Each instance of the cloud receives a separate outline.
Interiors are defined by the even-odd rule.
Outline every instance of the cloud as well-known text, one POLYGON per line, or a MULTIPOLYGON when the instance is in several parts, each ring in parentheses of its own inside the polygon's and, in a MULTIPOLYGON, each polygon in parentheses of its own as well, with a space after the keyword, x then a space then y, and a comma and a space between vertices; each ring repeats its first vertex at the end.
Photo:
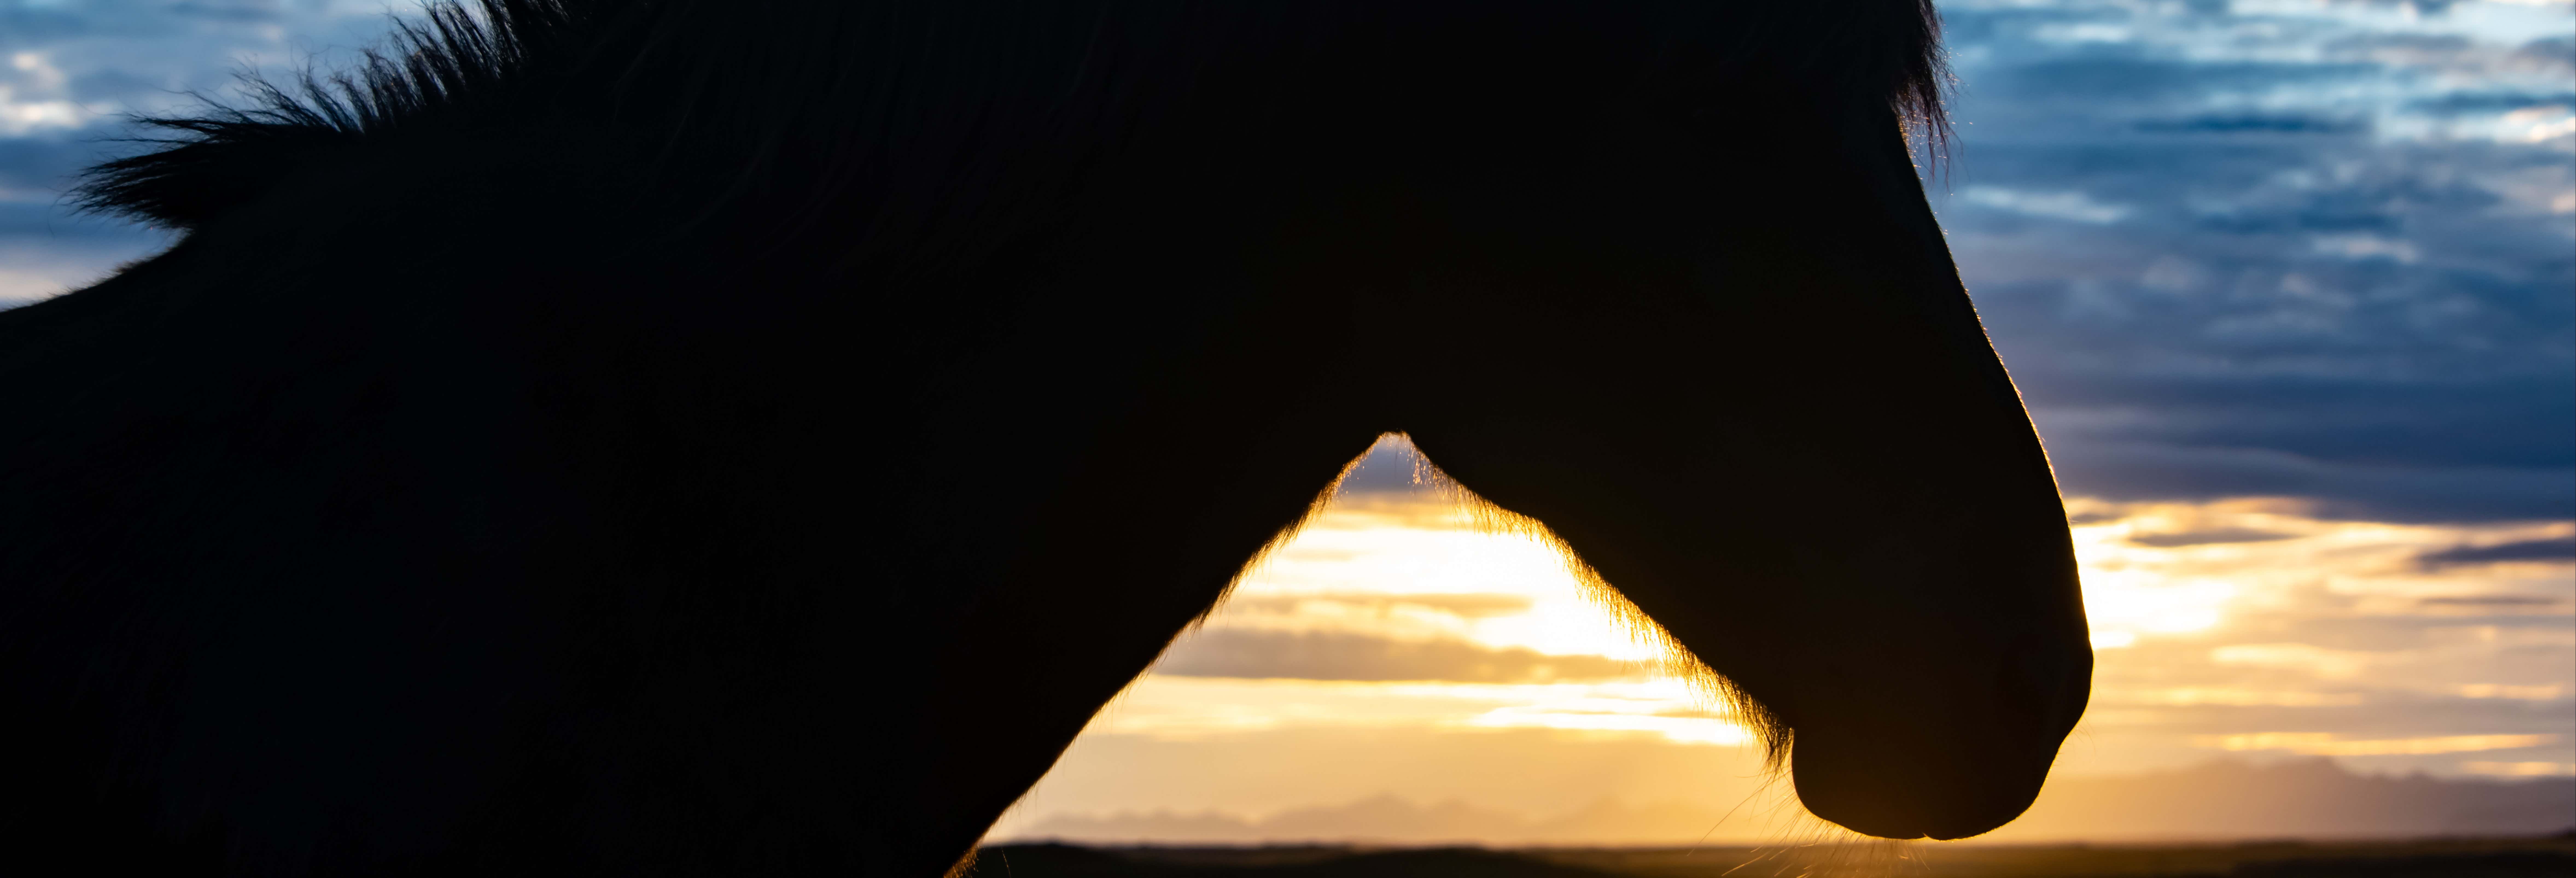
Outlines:
POLYGON ((2315 502, 2236 500, 2208 504, 2078 502, 2075 534, 2098 645, 2094 697, 2066 770, 2082 773, 2191 761, 2211 748, 2335 755, 2367 771, 2464 772, 2463 761, 2566 761, 2576 728, 2567 700, 2576 694, 2576 631, 2569 626, 2570 583, 2549 568, 2423 564, 2423 556, 2466 548, 2520 558, 2565 545, 2566 523, 2463 524, 2333 520, 2301 513, 2315 502))
MULTIPOLYGON (((2198 447, 2180 442, 2100 441, 2080 435, 2052 440, 2048 445, 2063 488, 2073 494, 2121 500, 2205 500, 2249 496, 2294 497, 2308 501, 2312 513, 2329 518, 2407 522, 2564 519, 2576 510, 2576 471, 2558 467, 2466 467, 2341 464, 2284 451, 2254 447, 2198 447)), ((2048 416, 2041 412, 2042 432, 2048 434, 2048 416)))
POLYGON ((2470 91, 2449 93, 2416 101, 2409 105, 2411 109, 2444 114, 2499 113, 2533 107, 2576 105, 2576 93, 2564 92, 2540 93, 2520 91, 2470 91))
POLYGON ((2419 755, 2525 749, 2546 745, 2553 740, 2549 735, 2470 735, 2371 740, 2352 740, 2328 733, 2290 732, 2263 732, 2200 737, 2197 741, 2204 746, 2231 751, 2255 751, 2278 750, 2308 755, 2352 756, 2357 755, 2419 755))
POLYGON ((2077 51, 2065 57, 2036 60, 1991 73, 1977 81, 1977 91, 2031 105, 2065 106, 2087 101, 2099 109, 2104 101, 2123 109, 2151 108, 2202 100, 2214 94, 2237 93, 2346 77, 2374 71, 2365 65, 2242 61, 2213 63, 2184 59, 2144 57, 2131 46, 2112 44, 2077 51))
POLYGON ((2204 530, 2143 534, 2133 534, 2125 539, 2132 544, 2163 548, 2215 544, 2263 542, 2293 538, 2297 535, 2244 528, 2215 528, 2204 530))
POLYGON ((2479 546, 2461 546, 2418 555, 2418 564, 2428 569, 2470 565, 2516 562, 2544 562, 2565 563, 2576 562, 2576 537, 2561 537, 2549 539, 2531 540, 2479 546))
POLYGON ((1522 595, 1469 593, 1394 594, 1352 593, 1236 595, 1225 603, 1226 612, 1252 615, 1293 614, 1309 604, 1327 604, 1368 615, 1383 616, 1403 608, 1419 608, 1470 620, 1528 612, 1532 606, 1531 599, 1522 595))
POLYGON ((1963 197, 1971 203, 1993 207, 2026 215, 2091 224, 2105 224, 2115 222, 2129 214, 2131 209, 2122 205, 2102 203, 2079 191, 2034 192, 1991 186, 1971 186, 1963 192, 1963 197))
POLYGON ((2576 772, 2576 765, 2546 761, 2503 762, 2495 761, 2471 761, 2462 764, 2470 773, 2512 778, 2564 776, 2576 772))
POLYGON ((69 78, 50 63, 43 52, 21 51, 9 55, 0 67, 0 137, 13 137, 48 128, 63 129, 81 127, 91 113, 64 93, 69 78))
POLYGON ((2416 521, 2480 521, 2576 517, 2576 307, 2576 163, 2569 162, 2571 122, 2566 8, 2446 6, 2409 20, 2336 11, 2060 2, 1947 5, 1961 79, 1960 143, 1942 218, 1981 314, 2025 393, 2069 492, 2123 500, 2306 496, 2334 514, 2416 521))
POLYGON ((2556 598, 2528 595, 2468 595, 2464 596, 2442 596, 2422 598, 2419 603, 2426 606, 2439 607, 2495 608, 2527 608, 2550 607, 2564 602, 2556 598))
POLYGON ((2204 115, 2177 119, 2149 119, 2135 123, 2138 130, 2148 132, 2183 133, 2235 133, 2258 132, 2270 133, 2345 134, 2365 132, 2369 126, 2368 121, 2345 118, 2335 118, 2290 114, 2271 115, 2249 114, 2204 115))
POLYGON ((1525 648, 1490 648, 1458 639, 1404 640, 1344 631, 1287 632, 1245 628, 1209 628, 1181 642, 1153 668, 1155 674, 1168 676, 1349 681, 1431 681, 1473 683, 1517 683, 1631 678, 1645 673, 1644 667, 1593 655, 1549 655, 1525 648))

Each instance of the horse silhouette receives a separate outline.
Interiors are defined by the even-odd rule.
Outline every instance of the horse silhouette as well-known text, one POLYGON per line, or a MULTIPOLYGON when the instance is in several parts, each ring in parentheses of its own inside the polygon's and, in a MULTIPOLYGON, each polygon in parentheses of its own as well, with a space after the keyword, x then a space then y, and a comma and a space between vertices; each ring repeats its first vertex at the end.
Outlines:
POLYGON ((1872 836, 1955 838, 1994 828, 2026 807, 2087 698, 2090 656, 2063 512, 2042 450, 1964 295, 1918 180, 1907 131, 1939 131, 1936 20, 1921 0, 778 0, 491 0, 434 8, 348 74, 261 87, 245 104, 153 121, 168 138, 91 172, 90 206, 185 231, 176 245, 91 287, 0 315, 0 706, 14 747, 0 847, 21 868, 164 874, 940 874, 1086 725, 1379 435, 1400 431, 1467 489, 1545 526, 1735 694, 1815 814, 1872 836))

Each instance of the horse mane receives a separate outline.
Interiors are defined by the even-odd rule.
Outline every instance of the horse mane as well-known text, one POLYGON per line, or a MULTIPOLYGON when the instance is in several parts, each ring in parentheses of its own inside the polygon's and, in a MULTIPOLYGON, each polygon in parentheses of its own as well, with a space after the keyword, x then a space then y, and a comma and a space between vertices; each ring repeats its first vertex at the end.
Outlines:
POLYGON ((507 96, 512 86, 526 80, 546 55, 571 41, 582 22, 562 0, 476 0, 472 10, 454 0, 431 3, 422 21, 396 19, 384 45, 364 49, 356 69, 323 74, 307 66, 283 86, 249 71, 239 75, 248 99, 237 106, 204 98, 194 114, 135 117, 133 123, 160 134, 130 139, 151 147, 135 155, 103 162, 86 171, 74 196, 85 209, 179 229, 193 228, 274 188, 281 180, 312 164, 421 127, 472 125, 474 113, 507 96))
MULTIPOLYGON (((83 209, 188 230, 258 198, 308 167, 344 160, 416 132, 495 133, 566 121, 617 130, 656 162, 657 184, 679 178, 703 200, 762 190, 762 174, 792 166, 834 185, 799 185, 800 198, 823 201, 895 164, 916 170, 953 164, 972 136, 1061 138, 1071 117, 1089 116, 1095 136, 1138 114, 1118 93, 1186 77, 1207 58, 1175 58, 1174 22, 1226 34, 1235 44, 1291 41, 1295 24, 1365 15, 1387 5, 1477 14, 1550 4, 1533 0, 1416 0, 1412 3, 1197 4, 1087 0, 888 0, 719 3, 690 0, 435 0, 420 20, 397 20, 384 44, 364 50, 354 69, 321 74, 308 66, 282 84, 245 72, 246 98, 231 104, 208 100, 194 113, 136 117, 146 150, 89 168, 73 194, 83 209), (1119 20, 1156 16, 1168 21, 1122 27, 1119 20)), ((1948 77, 1932 0, 1644 0, 1693 27, 1696 53, 1717 58, 1719 80, 1755 71, 1830 91, 1882 99, 1915 144, 1937 161, 1949 132, 1942 105, 1948 77)))

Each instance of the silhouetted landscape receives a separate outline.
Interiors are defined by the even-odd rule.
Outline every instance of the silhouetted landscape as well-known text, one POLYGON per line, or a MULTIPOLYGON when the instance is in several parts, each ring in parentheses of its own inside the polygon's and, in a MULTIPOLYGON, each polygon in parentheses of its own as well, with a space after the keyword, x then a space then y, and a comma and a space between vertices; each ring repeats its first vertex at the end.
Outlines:
POLYGON ((1493 850, 1476 848, 1378 849, 1324 846, 1212 848, 1159 847, 1091 848, 1059 844, 1011 845, 985 848, 968 875, 983 878, 1259 876, 1263 878, 1368 878, 1408 876, 1451 878, 1687 878, 1862 875, 1900 875, 1933 878, 2085 878, 2089 876, 2166 876, 2182 878, 2512 878, 2576 875, 2576 832, 2549 836, 2329 843, 2269 842, 2113 846, 1927 845, 1898 843, 1760 847, 1493 850))
MULTIPOLYGON (((2258 764, 2226 759, 2170 771, 2054 779, 2031 810, 1988 839, 2021 843, 2082 839, 2100 842, 2203 841, 2296 838, 2325 839, 2540 835, 2576 825, 2576 777, 2495 780, 2353 773, 2328 758, 2258 764)), ((1300 843, 1568 845, 1742 843, 1743 820, 1728 824, 1727 807, 1681 802, 1630 804, 1600 799, 1545 818, 1451 800, 1426 805, 1392 795, 1377 795, 1337 805, 1292 808, 1256 818, 1218 812, 1163 811, 1054 816, 1013 835, 1013 839, 1103 844, 1259 844, 1300 843)))

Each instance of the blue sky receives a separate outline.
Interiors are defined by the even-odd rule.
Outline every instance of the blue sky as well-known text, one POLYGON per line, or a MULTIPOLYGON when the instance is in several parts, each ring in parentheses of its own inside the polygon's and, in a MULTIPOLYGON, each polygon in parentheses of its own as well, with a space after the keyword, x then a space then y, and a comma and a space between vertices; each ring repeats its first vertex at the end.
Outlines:
MULTIPOLYGON (((1979 312, 2029 402, 2070 500, 2101 655, 2096 702, 2060 770, 2118 773, 2215 757, 2331 756, 2358 770, 2515 777, 2576 775, 2576 85, 2576 7, 2565 0, 1953 0, 1943 5, 1957 75, 1957 139, 1931 193, 1979 312)), ((1677 797, 1723 812, 1749 784, 1705 779, 1751 766, 1732 736, 1665 684, 1604 665, 1633 655, 1585 616, 1545 554, 1442 524, 1449 512, 1391 495, 1354 500, 1247 588, 1079 741, 1020 818, 1170 806, 1246 814, 1393 794, 1427 800, 1449 795, 1538 815, 1569 801, 1677 797)), ((0 302, 73 289, 166 243, 158 233, 75 214, 60 199, 70 174, 119 147, 120 114, 184 107, 189 91, 225 94, 235 70, 345 61, 409 4, 331 0, 0 0, 0 302)))
POLYGON ((170 111, 190 105, 189 91, 222 96, 232 89, 234 72, 247 68, 281 72, 298 59, 364 45, 386 29, 388 8, 414 8, 412 3, 110 0, 0 0, 0 300, 32 298, 83 285, 123 262, 150 253, 167 242, 161 235, 125 224, 76 216, 59 199, 69 177, 90 162, 121 150, 111 139, 130 133, 121 123, 126 114, 170 111))

